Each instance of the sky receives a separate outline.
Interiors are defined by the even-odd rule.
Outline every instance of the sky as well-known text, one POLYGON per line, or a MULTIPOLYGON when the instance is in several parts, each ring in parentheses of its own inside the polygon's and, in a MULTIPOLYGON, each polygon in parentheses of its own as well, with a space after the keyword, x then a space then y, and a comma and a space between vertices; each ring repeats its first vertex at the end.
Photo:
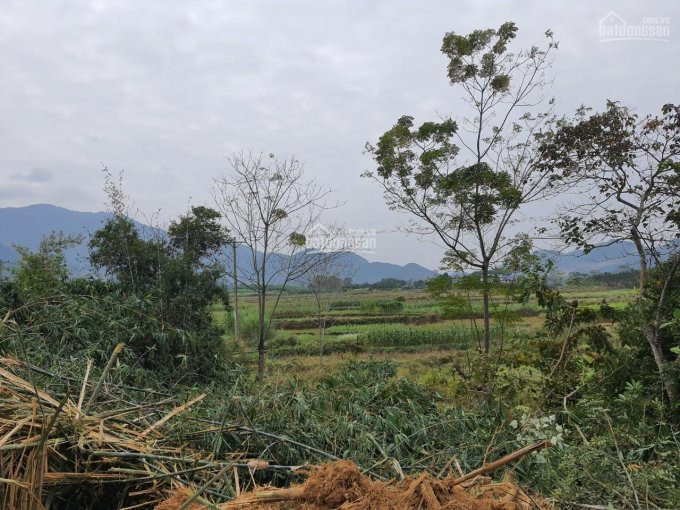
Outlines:
MULTIPOLYGON (((376 230, 375 252, 368 259, 404 264, 412 261, 437 269, 444 250, 433 242, 400 232, 409 217, 388 210, 376 184, 359 176, 372 165, 363 148, 367 141, 374 142, 404 114, 413 115, 417 123, 447 115, 457 118, 466 114, 458 89, 448 84, 445 58, 440 51, 442 36, 449 31, 466 34, 475 29, 493 28, 512 20, 520 27, 514 49, 542 43, 549 27, 560 45, 553 65, 554 83, 550 92, 559 113, 570 114, 582 103, 601 110, 607 99, 619 100, 642 114, 657 113, 663 103, 679 102, 680 1, 440 1, 356 0, 334 1, 96 0, 1 0, 0 5, 0 208, 46 202, 80 211, 99 211, 105 208, 102 167, 124 172, 125 188, 139 210, 166 219, 186 210, 189 204, 211 204, 211 179, 229 171, 225 156, 245 148, 280 155, 293 154, 305 164, 306 173, 334 192, 334 199, 344 204, 323 219, 350 228, 376 230), (669 25, 667 40, 601 40, 599 21, 612 12, 630 25, 669 25)), ((525 230, 554 210, 555 201, 535 207, 525 215, 525 230)))

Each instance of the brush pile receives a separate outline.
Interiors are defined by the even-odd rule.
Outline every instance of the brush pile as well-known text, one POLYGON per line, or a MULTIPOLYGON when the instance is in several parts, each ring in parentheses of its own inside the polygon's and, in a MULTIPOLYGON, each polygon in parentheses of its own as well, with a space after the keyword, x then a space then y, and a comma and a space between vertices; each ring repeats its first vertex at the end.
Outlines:
MULTIPOLYGON (((130 393, 105 387, 106 369, 99 380, 89 384, 86 377, 78 394, 51 394, 18 375, 27 365, 15 359, 0 358, 0 508, 21 510, 49 508, 149 508, 166 497, 166 491, 181 488, 193 490, 205 484, 226 467, 240 467, 242 455, 236 453, 218 458, 208 452, 195 450, 185 442, 167 438, 163 433, 168 424, 201 400, 206 395, 199 395, 177 406, 172 399, 141 403, 129 401, 130 393)), ((209 487, 200 501, 226 500, 231 498, 209 487)))
MULTIPOLYGON (((459 478, 449 476, 442 479, 438 479, 426 473, 399 481, 387 481, 374 480, 366 476, 351 461, 339 461, 314 469, 304 483, 287 488, 277 488, 265 487, 243 494, 232 501, 218 505, 219 510, 242 509, 258 510, 273 509, 323 510, 328 509, 361 510, 447 509, 452 510, 546 510, 551 508, 545 501, 524 491, 507 476, 501 483, 492 483, 488 477, 480 476, 462 483, 459 478)), ((157 507, 156 510, 177 510, 188 503, 191 495, 184 491, 178 491, 157 507)), ((207 508, 199 505, 189 507, 195 510, 207 508)))
MULTIPOLYGON (((371 479, 350 461, 340 461, 323 466, 283 466, 260 460, 248 460, 245 453, 206 448, 205 435, 215 432, 214 422, 206 431, 205 422, 187 416, 206 395, 202 394, 180 401, 156 391, 106 384, 107 375, 120 351, 120 347, 115 350, 100 376, 89 378, 91 364, 81 380, 54 375, 13 358, 0 358, 0 508, 21 510, 48 509, 140 509, 179 510, 249 508, 351 509, 368 508, 451 508, 522 510, 532 508, 548 508, 511 482, 493 483, 483 475, 547 444, 533 445, 465 475, 461 473, 440 478, 427 474, 390 482, 371 479), (307 477, 303 484, 289 484, 300 472, 307 477), (42 376, 40 385, 32 376, 37 370, 42 376), (287 488, 273 487, 268 482, 283 483, 287 488), (46 384, 51 376, 60 380, 46 384), (270 475, 283 470, 285 476, 270 475)), ((220 424, 218 434, 268 434, 243 426, 220 424)))

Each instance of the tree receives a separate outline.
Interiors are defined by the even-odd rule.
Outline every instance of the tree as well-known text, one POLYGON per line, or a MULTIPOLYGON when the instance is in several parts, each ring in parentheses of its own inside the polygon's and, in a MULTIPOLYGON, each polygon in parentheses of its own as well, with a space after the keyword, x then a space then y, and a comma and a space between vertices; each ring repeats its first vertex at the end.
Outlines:
POLYGON ((300 281, 312 270, 328 261, 335 253, 326 253, 317 245, 315 250, 308 249, 306 235, 318 223, 321 213, 328 208, 326 200, 330 192, 305 177, 303 166, 295 157, 278 158, 271 154, 267 156, 250 152, 242 152, 229 157, 232 173, 214 179, 213 196, 235 241, 247 250, 247 264, 241 264, 237 269, 238 282, 257 293, 258 304, 258 380, 263 380, 265 367, 265 343, 280 297, 291 282, 300 281), (275 294, 269 304, 270 290, 275 294))
POLYGON ((557 222, 564 241, 580 247, 586 252, 598 247, 624 241, 632 241, 639 260, 639 302, 643 318, 641 328, 652 353, 671 405, 680 404, 680 389, 669 359, 669 346, 662 345, 661 334, 664 313, 674 277, 680 265, 680 106, 664 104, 660 116, 648 115, 641 117, 616 102, 609 101, 602 113, 589 114, 590 110, 584 107, 578 110, 574 119, 561 121, 557 129, 546 134, 541 148, 542 166, 553 174, 554 179, 569 183, 578 199, 561 214, 557 222), (649 282, 652 268, 656 268, 654 273, 658 290, 654 300, 645 298, 645 289, 649 282))
POLYGON ((125 292, 143 295, 153 291, 158 285, 163 260, 169 256, 169 248, 163 239, 143 239, 134 222, 126 216, 115 215, 99 230, 93 234, 89 242, 90 253, 89 258, 93 267, 103 270, 109 277, 114 277, 125 292))
POLYGON ((319 264, 307 273, 306 279, 306 287, 312 295, 315 313, 318 325, 319 349, 320 361, 323 363, 325 333, 329 322, 332 318, 330 313, 333 307, 333 300, 343 291, 343 280, 340 276, 343 272, 341 266, 334 264, 335 260, 327 259, 327 264, 319 264))
POLYGON ((218 257, 228 240, 228 233, 220 223, 220 212, 203 206, 191 207, 190 212, 170 223, 168 230, 168 243, 171 249, 170 256, 163 265, 161 279, 161 293, 164 311, 168 321, 173 322, 182 327, 199 331, 212 331, 213 323, 209 310, 210 305, 217 300, 228 303, 227 291, 222 284, 224 273, 218 257))
POLYGON ((167 366, 176 363, 189 365, 188 360, 193 357, 193 364, 201 375, 208 377, 218 372, 224 362, 223 331, 215 325, 210 313, 210 306, 217 300, 225 301, 225 290, 221 282, 224 274, 216 258, 227 240, 227 233, 219 222, 220 212, 199 205, 169 224, 167 234, 143 238, 133 220, 121 215, 115 215, 98 231, 92 236, 90 243, 90 260, 95 267, 102 270, 115 281, 118 291, 126 298, 132 298, 145 303, 147 309, 145 315, 163 331, 167 328, 167 333, 147 335, 149 354, 163 360, 167 366))
POLYGON ((412 117, 404 116, 373 145, 367 143, 367 149, 377 164, 376 171, 363 174, 380 183, 390 208, 408 213, 415 218, 410 227, 413 231, 436 236, 447 249, 444 265, 457 270, 474 269, 481 272, 484 322, 483 350, 488 353, 490 348, 490 273, 519 240, 507 234, 521 206, 555 192, 545 172, 537 166, 536 139, 543 125, 551 121, 552 101, 546 112, 536 112, 536 106, 543 101, 542 89, 550 83, 547 74, 551 64, 551 54, 557 47, 549 30, 545 48, 532 47, 512 54, 507 46, 515 37, 517 29, 514 23, 504 23, 499 29, 477 30, 465 36, 451 32, 444 35, 442 51, 448 59, 448 74, 451 84, 460 87, 471 113, 459 123, 448 117, 439 122, 426 122, 416 129, 412 117))
POLYGON ((41 240, 37 251, 33 252, 29 248, 22 246, 14 246, 21 257, 13 272, 14 280, 19 297, 23 300, 39 299, 51 296, 59 291, 68 277, 69 273, 64 254, 64 250, 82 243, 82 236, 71 235, 60 232, 53 232, 41 240))

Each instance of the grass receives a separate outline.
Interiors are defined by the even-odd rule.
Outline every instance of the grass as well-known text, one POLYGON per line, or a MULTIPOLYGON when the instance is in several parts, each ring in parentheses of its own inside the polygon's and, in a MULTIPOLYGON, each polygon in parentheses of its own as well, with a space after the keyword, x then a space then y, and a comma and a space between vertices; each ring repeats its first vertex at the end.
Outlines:
MULTIPOLYGON (((275 381, 290 378, 315 380, 323 374, 333 373, 349 359, 399 360, 399 372, 445 395, 451 392, 453 366, 450 361, 462 351, 478 348, 481 332, 481 320, 470 318, 443 320, 437 303, 424 291, 414 290, 392 291, 372 291, 350 290, 333 298, 324 334, 324 360, 319 359, 320 350, 319 333, 313 296, 301 293, 285 294, 277 310, 274 326, 267 343, 267 355, 269 359, 269 377, 275 381)), ((542 332, 543 318, 535 300, 525 304, 511 303, 507 304, 496 301, 497 309, 522 312, 520 322, 504 329, 492 322, 492 337, 498 341, 502 335, 506 341, 532 341, 542 332)), ((233 355, 241 363, 252 364, 256 359, 256 301, 254 296, 243 296, 240 300, 241 345, 236 350, 232 349, 233 355)), ((613 308, 623 308, 634 295, 635 290, 611 290, 595 288, 565 289, 561 292, 569 300, 579 299, 579 306, 595 308, 605 299, 613 308)), ((216 321, 228 326, 225 340, 233 347, 231 316, 217 305, 212 312, 216 321)), ((472 296, 472 308, 481 314, 481 296, 472 296)))

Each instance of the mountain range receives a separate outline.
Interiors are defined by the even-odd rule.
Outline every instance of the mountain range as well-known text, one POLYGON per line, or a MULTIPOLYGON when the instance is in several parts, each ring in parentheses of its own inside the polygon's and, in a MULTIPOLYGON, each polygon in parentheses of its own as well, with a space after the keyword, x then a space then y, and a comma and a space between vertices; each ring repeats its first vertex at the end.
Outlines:
MULTIPOLYGON (((54 231, 83 236, 85 240, 112 216, 107 212, 85 212, 75 211, 48 204, 36 204, 23 207, 0 208, 0 261, 11 264, 16 262, 19 257, 12 245, 21 245, 35 250, 43 237, 54 231)), ((414 263, 403 265, 381 262, 371 262, 355 253, 345 253, 339 262, 341 266, 347 268, 345 276, 351 277, 354 283, 374 283, 386 278, 393 278, 406 281, 427 279, 438 273, 414 263)), ((86 240, 78 246, 67 251, 66 256, 69 267, 76 274, 85 274, 91 269, 87 257, 88 253, 86 240)), ((244 247, 238 247, 237 258, 239 266, 247 267, 250 252, 244 247)), ((152 229, 141 223, 137 223, 138 229, 152 229)))
MULTIPOLYGON (((12 245, 22 245, 35 250, 41 239, 53 231, 61 231, 68 234, 82 235, 86 239, 110 218, 110 214, 105 212, 85 212, 75 211, 48 204, 37 204, 23 207, 0 208, 0 261, 11 264, 18 260, 18 255, 12 245)), ((616 272, 621 266, 637 267, 637 259, 633 245, 629 242, 621 242, 598 248, 585 255, 579 250, 564 253, 547 250, 540 250, 541 254, 554 260, 556 269, 564 273, 616 272)), ((346 276, 351 276, 354 283, 374 283, 385 278, 393 278, 406 281, 427 279, 438 273, 415 263, 401 265, 383 262, 371 262, 358 254, 345 253, 340 264, 348 268, 346 276)), ((69 250, 66 254, 68 265, 75 274, 84 274, 91 270, 87 257, 86 241, 80 245, 69 250)), ((245 247, 240 247, 237 254, 239 265, 248 263, 249 254, 245 247)), ((137 221, 137 226, 142 229, 152 229, 137 221)))
POLYGON ((628 241, 620 241, 607 246, 599 246, 586 255, 580 250, 565 252, 560 252, 549 250, 538 250, 539 254, 554 260, 556 269, 564 273, 594 273, 617 272, 624 268, 637 268, 640 264, 634 244, 628 241))

